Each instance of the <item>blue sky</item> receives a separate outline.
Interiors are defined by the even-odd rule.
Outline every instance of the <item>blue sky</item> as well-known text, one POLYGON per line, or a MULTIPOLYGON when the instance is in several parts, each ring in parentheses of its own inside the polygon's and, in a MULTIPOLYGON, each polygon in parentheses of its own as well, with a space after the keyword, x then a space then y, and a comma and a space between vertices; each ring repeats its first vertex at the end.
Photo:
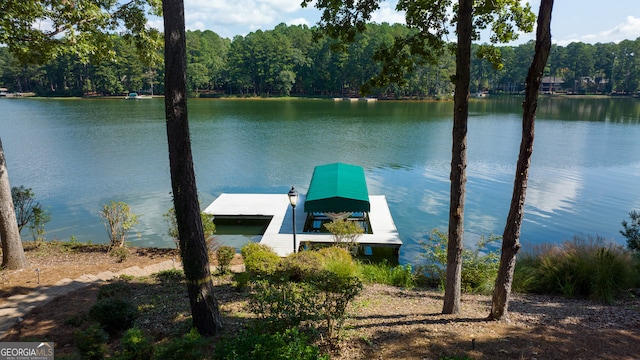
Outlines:
MULTIPOLYGON (((236 35, 245 35, 258 29, 267 30, 273 29, 278 23, 315 25, 320 17, 320 12, 311 6, 303 10, 300 6, 301 0, 236 0, 232 1, 210 0, 184 0, 186 24, 188 30, 211 30, 223 37, 231 38, 236 35)), ((640 36, 640 0, 555 0, 552 21, 552 32, 553 42, 563 46, 575 41, 581 41, 586 43, 609 42, 618 42, 625 39, 634 40, 640 36)), ((396 0, 387 0, 382 3, 382 7, 372 19, 376 22, 403 22, 403 15, 394 11, 396 0)), ((525 42, 534 38, 534 34, 524 34, 517 43, 525 42)), ((540 0, 531 0, 532 9, 537 13, 540 0)), ((162 28, 160 21, 152 21, 151 26, 162 28)))

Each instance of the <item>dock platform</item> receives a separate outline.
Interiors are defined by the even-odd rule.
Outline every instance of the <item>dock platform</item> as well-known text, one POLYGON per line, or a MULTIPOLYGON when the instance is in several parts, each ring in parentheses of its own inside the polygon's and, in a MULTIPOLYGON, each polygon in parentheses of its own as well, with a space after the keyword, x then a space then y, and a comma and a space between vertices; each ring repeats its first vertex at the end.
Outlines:
MULTIPOLYGON (((287 256, 304 243, 334 243, 333 235, 324 233, 310 233, 300 232, 304 227, 306 216, 304 209, 305 195, 300 194, 298 204, 295 209, 296 213, 296 244, 293 244, 293 237, 292 208, 289 203, 287 194, 239 194, 223 193, 210 204, 203 212, 216 216, 235 217, 239 219, 245 218, 249 219, 258 217, 271 219, 264 233, 260 238, 260 243, 270 246, 279 256, 287 256)), ((371 209, 369 213, 372 234, 361 234, 358 240, 358 245, 377 247, 390 247, 398 249, 403 245, 384 195, 370 195, 370 201, 371 209)))

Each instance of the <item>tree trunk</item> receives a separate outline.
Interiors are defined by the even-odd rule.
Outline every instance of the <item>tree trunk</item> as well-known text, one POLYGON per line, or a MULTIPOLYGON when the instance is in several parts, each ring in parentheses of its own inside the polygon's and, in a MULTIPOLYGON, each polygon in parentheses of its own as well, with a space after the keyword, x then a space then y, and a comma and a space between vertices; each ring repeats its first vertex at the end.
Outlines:
POLYGON ((550 22, 553 5, 553 0, 541 0, 537 28, 535 54, 527 75, 525 99, 523 106, 522 138, 515 177, 513 193, 509 212, 503 235, 502 250, 499 269, 493 294, 491 312, 488 318, 496 320, 502 320, 508 318, 508 304, 516 261, 516 256, 521 246, 519 242, 522 221, 524 214, 525 197, 526 193, 530 163, 533 149, 534 133, 534 127, 536 114, 538 93, 541 79, 550 52, 551 44, 550 22))
POLYGON ((450 179, 451 184, 447 260, 447 266, 443 314, 458 314, 460 306, 462 256, 464 227, 464 207, 466 180, 466 146, 470 75, 472 25, 473 13, 473 0, 460 0, 459 4, 457 28, 458 40, 456 58, 456 67, 452 156, 450 179))
POLYGON ((175 211, 182 259, 187 285, 194 325, 200 334, 206 336, 215 335, 222 327, 222 321, 211 278, 207 247, 205 241, 194 173, 187 114, 186 93, 186 48, 183 0, 163 0, 163 5, 165 40, 165 106, 171 177, 175 211))
POLYGON ((0 239, 2 247, 2 260, 1 269, 19 269, 27 267, 28 263, 22 246, 21 237, 19 231, 13 202, 11 194, 11 188, 2 144, 0 139, 0 239))

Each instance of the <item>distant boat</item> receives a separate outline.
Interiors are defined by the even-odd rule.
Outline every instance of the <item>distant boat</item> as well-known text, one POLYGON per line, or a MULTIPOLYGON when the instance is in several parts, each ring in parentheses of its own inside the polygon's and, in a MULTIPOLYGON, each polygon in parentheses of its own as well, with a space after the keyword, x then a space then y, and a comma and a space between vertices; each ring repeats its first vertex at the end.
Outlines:
POLYGON ((144 96, 137 94, 139 93, 131 92, 124 98, 127 100, 137 100, 148 99, 152 99, 152 97, 150 96, 144 96))
POLYGON ((475 96, 479 98, 486 97, 489 95, 487 91, 480 91, 475 94, 475 96))

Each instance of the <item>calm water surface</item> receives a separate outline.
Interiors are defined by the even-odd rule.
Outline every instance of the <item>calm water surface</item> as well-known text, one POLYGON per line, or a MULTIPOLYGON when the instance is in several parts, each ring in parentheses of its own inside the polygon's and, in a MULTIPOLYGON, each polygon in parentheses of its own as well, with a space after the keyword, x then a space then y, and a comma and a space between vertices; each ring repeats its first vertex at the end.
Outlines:
MULTIPOLYGON (((304 194, 308 187, 314 166, 338 161, 360 165, 365 169, 370 194, 385 194, 402 239, 401 262, 412 262, 420 251, 419 243, 436 227, 446 229, 448 219, 449 175, 451 152, 452 102, 398 102, 352 103, 321 100, 189 100, 189 113, 198 189, 204 207, 223 192, 286 193, 292 185, 304 194)), ((133 101, 109 100, 0 99, 0 131, 12 186, 32 187, 38 200, 53 214, 47 229, 47 238, 67 240, 73 235, 79 241, 107 242, 107 236, 98 215, 101 205, 111 200, 128 202, 141 219, 130 239, 134 245, 173 246, 162 216, 171 205, 168 157, 162 100, 133 101)), ((577 235, 598 235, 624 244, 619 225, 631 209, 640 209, 640 102, 636 99, 553 99, 541 99, 536 127, 536 136, 522 237, 525 247, 546 242, 560 242, 577 235)), ((464 242, 471 246, 481 235, 502 234, 510 200, 521 130, 521 98, 487 98, 471 102, 468 138, 468 176, 464 242)), ((224 236, 225 240, 237 245, 246 239, 224 236)), ((31 238, 25 228, 24 238, 31 238)))

